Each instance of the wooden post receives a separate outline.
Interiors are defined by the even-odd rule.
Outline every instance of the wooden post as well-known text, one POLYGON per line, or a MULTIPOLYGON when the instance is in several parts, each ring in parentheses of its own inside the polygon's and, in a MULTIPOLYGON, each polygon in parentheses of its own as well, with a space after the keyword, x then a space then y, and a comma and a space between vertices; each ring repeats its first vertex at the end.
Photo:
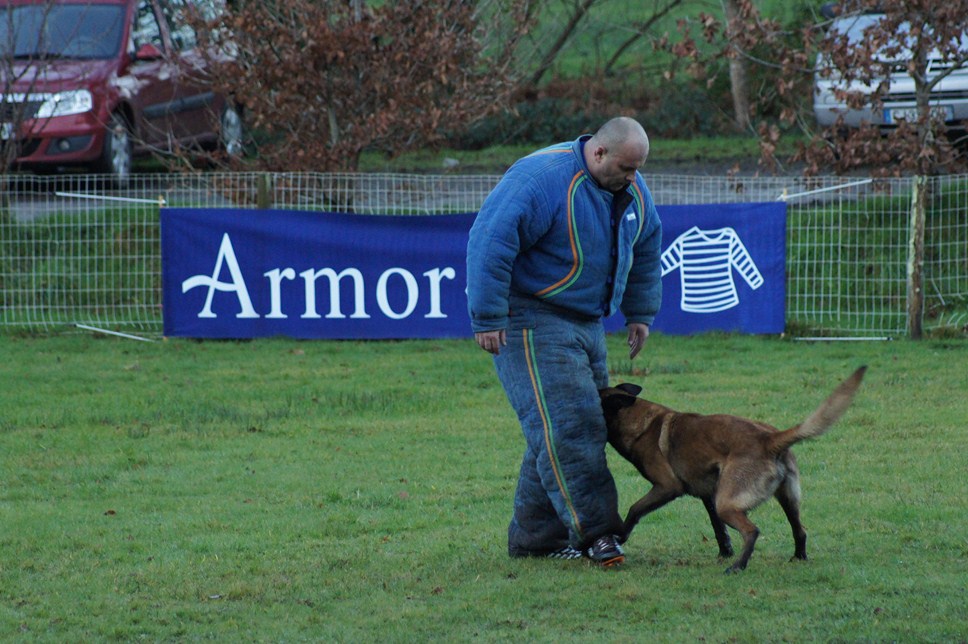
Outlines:
POLYGON ((257 193, 256 202, 257 208, 265 210, 273 207, 273 183, 271 174, 267 172, 262 172, 257 179, 257 193))
POLYGON ((927 201, 927 178, 923 176, 917 176, 914 181, 912 199, 909 238, 909 248, 907 264, 907 304, 908 332, 911 339, 918 340, 922 338, 923 326, 924 297, 923 286, 924 280, 923 273, 925 226, 925 213, 927 201))
POLYGON ((7 177, 2 169, 0 169, 0 224, 9 223, 13 223, 13 217, 10 211, 9 188, 10 181, 7 177))

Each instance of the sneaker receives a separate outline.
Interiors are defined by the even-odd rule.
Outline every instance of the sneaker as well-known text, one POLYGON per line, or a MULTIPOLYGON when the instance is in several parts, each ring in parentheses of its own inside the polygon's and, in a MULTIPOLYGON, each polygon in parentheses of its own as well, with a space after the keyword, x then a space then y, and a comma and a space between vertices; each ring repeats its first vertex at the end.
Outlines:
POLYGON ((570 546, 566 546, 552 550, 542 550, 538 551, 530 550, 522 550, 515 548, 509 548, 509 555, 513 558, 534 557, 555 559, 568 560, 581 558, 584 554, 579 550, 570 546))
POLYGON ((547 558, 568 560, 582 558, 582 552, 579 550, 571 546, 565 546, 565 547, 552 551, 543 556, 547 558))
POLYGON ((613 567, 624 563, 625 557, 624 552, 619 542, 618 537, 614 535, 603 535, 594 541, 592 545, 587 549, 585 555, 599 565, 605 568, 613 567))

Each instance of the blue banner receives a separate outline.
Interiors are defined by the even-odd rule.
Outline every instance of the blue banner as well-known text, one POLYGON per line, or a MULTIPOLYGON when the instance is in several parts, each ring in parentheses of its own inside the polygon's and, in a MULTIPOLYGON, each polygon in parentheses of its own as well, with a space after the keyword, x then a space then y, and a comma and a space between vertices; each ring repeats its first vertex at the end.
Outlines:
MULTIPOLYGON (((471 333, 465 294, 467 236, 475 214, 420 216, 379 216, 313 212, 163 208, 161 215, 164 332, 168 337, 241 338, 276 336, 329 339, 384 339, 469 337, 471 333)), ((659 207, 664 229, 663 257, 664 304, 653 328, 671 335, 720 330, 760 333, 782 333, 784 326, 785 207, 784 203, 659 207)), ((610 332, 625 326, 620 314, 605 321, 610 332)))
POLYGON ((375 216, 295 211, 213 210, 166 208, 161 213, 164 333, 169 336, 228 338, 286 336, 298 338, 379 339, 469 337, 470 325, 465 296, 465 260, 467 236, 475 214, 420 216, 375 216))
POLYGON ((658 207, 663 226, 662 272, 663 276, 663 303, 652 329, 669 334, 689 334, 717 330, 761 334, 783 333, 785 326, 786 203, 782 202, 665 206, 658 207))

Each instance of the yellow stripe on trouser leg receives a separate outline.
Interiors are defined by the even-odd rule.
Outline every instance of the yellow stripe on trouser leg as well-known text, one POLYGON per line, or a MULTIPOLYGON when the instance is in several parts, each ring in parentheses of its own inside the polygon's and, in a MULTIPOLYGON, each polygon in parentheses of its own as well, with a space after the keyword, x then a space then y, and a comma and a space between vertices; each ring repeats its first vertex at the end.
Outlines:
POLYGON ((533 333, 532 329, 523 329, 524 339, 525 356, 538 410, 543 424, 544 438, 551 467, 560 491, 571 516, 574 530, 580 539, 584 536, 579 518, 570 495, 558 460, 554 441, 552 421, 541 385, 541 378, 534 352, 533 333))

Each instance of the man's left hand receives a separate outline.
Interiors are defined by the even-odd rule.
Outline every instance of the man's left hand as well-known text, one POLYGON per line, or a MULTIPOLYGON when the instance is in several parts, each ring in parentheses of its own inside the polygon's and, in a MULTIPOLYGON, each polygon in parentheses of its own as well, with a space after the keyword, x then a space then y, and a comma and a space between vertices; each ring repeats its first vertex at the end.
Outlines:
POLYGON ((629 356, 630 360, 635 358, 643 347, 649 335, 649 325, 642 323, 630 323, 628 326, 628 336, 629 356))

